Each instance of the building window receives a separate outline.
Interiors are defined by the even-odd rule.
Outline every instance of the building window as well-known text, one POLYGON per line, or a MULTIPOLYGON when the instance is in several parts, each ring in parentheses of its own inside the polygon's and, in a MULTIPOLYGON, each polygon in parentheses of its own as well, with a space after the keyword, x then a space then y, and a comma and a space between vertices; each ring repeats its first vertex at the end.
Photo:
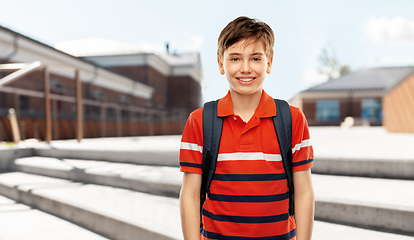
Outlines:
POLYGON ((152 121, 155 122, 159 122, 163 119, 162 118, 159 114, 153 114, 152 117, 152 121))
POLYGON ((106 100, 106 96, 104 92, 102 91, 104 90, 98 89, 94 89, 91 93, 91 98, 94 100, 100 101, 104 101, 106 100))
POLYGON ((107 118, 112 120, 115 119, 116 119, 116 110, 113 108, 107 108, 107 115, 106 113, 107 118))
POLYGON ((7 93, 3 92, 4 93, 0 92, 0 107, 5 107, 5 109, 8 105, 7 100, 7 93))
POLYGON ((157 108, 162 110, 163 108, 164 110, 164 104, 162 103, 158 103, 157 106, 157 108))
POLYGON ((29 98, 26 96, 19 96, 20 110, 23 110, 24 111, 29 109, 29 98))
POLYGON ((119 96, 118 102, 123 105, 129 105, 131 104, 131 100, 130 97, 126 95, 121 95, 123 96, 119 96))
POLYGON ((340 121, 340 105, 338 100, 318 100, 316 104, 316 120, 319 122, 340 121))
POLYGON ((149 100, 145 103, 145 107, 150 108, 152 107, 152 103, 151 100, 149 100))
POLYGON ((126 121, 130 119, 130 112, 126 110, 122 110, 121 112, 122 120, 125 120, 126 121))
POLYGON ((50 84, 50 91, 53 93, 55 93, 63 95, 67 92, 67 88, 66 88, 65 84, 63 84, 61 80, 55 77, 51 79, 50 84))
POLYGON ((361 117, 364 119, 381 120, 382 111, 382 107, 381 100, 379 99, 362 99, 361 106, 361 117))
POLYGON ((92 106, 92 110, 91 113, 92 111, 92 116, 100 116, 101 108, 98 106, 92 106))

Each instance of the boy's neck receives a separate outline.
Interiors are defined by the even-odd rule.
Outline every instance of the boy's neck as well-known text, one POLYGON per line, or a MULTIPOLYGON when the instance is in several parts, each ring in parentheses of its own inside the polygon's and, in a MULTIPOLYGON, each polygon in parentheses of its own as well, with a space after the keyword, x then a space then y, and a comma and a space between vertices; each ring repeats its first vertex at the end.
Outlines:
POLYGON ((243 95, 231 90, 230 89, 230 94, 232 102, 233 110, 234 114, 239 116, 241 117, 243 121, 247 123, 253 115, 259 105, 262 94, 262 91, 257 91, 256 93, 249 95, 243 95))

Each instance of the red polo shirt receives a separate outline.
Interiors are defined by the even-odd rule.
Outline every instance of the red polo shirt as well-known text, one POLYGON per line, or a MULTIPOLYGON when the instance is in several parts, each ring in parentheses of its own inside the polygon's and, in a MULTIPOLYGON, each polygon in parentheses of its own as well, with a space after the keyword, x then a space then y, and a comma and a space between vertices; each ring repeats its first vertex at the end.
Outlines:
MULTIPOLYGON (((293 216, 289 216, 289 194, 280 151, 272 117, 276 115, 276 108, 273 98, 263 91, 260 102, 254 114, 246 124, 238 115, 234 115, 231 100, 230 93, 220 100, 218 106, 218 116, 224 117, 222 135, 216 169, 202 212, 202 219, 203 225, 200 230, 202 239, 295 239, 295 224, 293 216)), ((202 119, 202 107, 190 114, 183 133, 180 152, 180 171, 202 174, 202 158, 203 142, 202 119)), ((306 120, 301 110, 291 106, 292 120, 293 171, 302 171, 312 167, 313 157, 313 149, 310 142, 309 132, 306 120)))

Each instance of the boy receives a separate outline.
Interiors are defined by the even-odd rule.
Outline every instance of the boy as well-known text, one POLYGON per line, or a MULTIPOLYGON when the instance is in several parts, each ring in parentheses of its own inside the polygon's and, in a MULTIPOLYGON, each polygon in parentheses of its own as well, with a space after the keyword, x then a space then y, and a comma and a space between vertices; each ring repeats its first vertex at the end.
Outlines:
POLYGON ((310 240, 312 234, 314 207, 314 196, 310 171, 313 159, 313 150, 309 140, 309 133, 306 120, 302 112, 297 107, 290 107, 292 115, 292 136, 293 170, 295 205, 295 216, 289 216, 289 194, 279 147, 272 119, 276 114, 275 101, 261 89, 265 76, 271 72, 273 56, 274 33, 266 23, 245 17, 239 17, 228 24, 219 35, 217 57, 220 74, 226 76, 230 86, 228 94, 219 101, 217 114, 224 119, 216 170, 203 207, 201 225, 200 229, 200 189, 202 178, 202 155, 203 145, 202 108, 196 110, 190 115, 183 133, 180 154, 180 170, 184 172, 183 182, 180 197, 181 220, 184 240, 209 239, 285 239, 310 240))

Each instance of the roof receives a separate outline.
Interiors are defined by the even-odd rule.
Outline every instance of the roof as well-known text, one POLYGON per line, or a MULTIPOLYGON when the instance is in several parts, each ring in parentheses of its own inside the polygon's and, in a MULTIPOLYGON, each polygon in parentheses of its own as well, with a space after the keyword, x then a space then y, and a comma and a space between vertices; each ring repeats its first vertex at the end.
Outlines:
MULTIPOLYGON (((109 56, 132 55, 138 55, 153 54, 154 50, 160 50, 146 44, 136 45, 100 38, 92 37, 88 38, 55 43, 54 48, 77 57, 94 57, 109 56)), ((181 54, 173 53, 171 54, 167 53, 162 54, 155 54, 168 64, 173 67, 195 66, 195 65, 199 64, 200 59, 198 53, 179 53, 181 54)))
MULTIPOLYGON (((17 32, 5 27, 0 25, 0 33, 7 32, 13 35, 15 39, 20 38, 24 39, 39 46, 46 47, 47 49, 58 53, 56 56, 63 57, 73 60, 78 61, 83 65, 80 66, 88 66, 93 67, 95 72, 99 71, 105 75, 104 79, 105 79, 113 85, 111 86, 113 89, 117 89, 117 91, 124 91, 119 89, 125 88, 125 80, 129 82, 127 83, 134 86, 133 93, 140 93, 138 94, 144 93, 144 95, 147 93, 151 94, 154 90, 154 88, 146 84, 134 81, 134 79, 121 75, 114 71, 110 69, 104 68, 91 61, 88 61, 84 59, 80 58, 59 50, 49 45, 17 32), (117 78, 107 76, 109 72, 109 74, 114 74, 117 78)), ((18 50, 17 55, 21 53, 20 48, 23 46, 17 45, 16 46, 18 50)), ((131 89, 127 89, 128 93, 131 93, 131 89)), ((11 59, 2 59, 8 61, 11 59)), ((102 74, 98 74, 99 77, 102 74)))
POLYGON ((304 92, 317 92, 340 91, 386 91, 392 88, 404 80, 410 75, 414 73, 414 66, 409 66, 405 67, 389 67, 369 68, 365 68, 352 73, 347 74, 340 77, 321 84, 303 91, 304 92))
POLYGON ((177 53, 171 54, 166 54, 168 53, 159 55, 159 57, 169 64, 169 65, 174 67, 183 66, 193 66, 198 64, 199 60, 199 54, 197 53, 185 53, 175 54, 177 53))
POLYGON ((101 38, 90 37, 92 38, 88 38, 68 41, 60 42, 55 44, 54 47, 59 50, 70 54, 77 57, 96 56, 119 55, 124 55, 145 53, 149 53, 148 49, 146 49, 137 45, 120 42, 101 38))
MULTIPOLYGON (((37 40, 22 34, 8 28, 1 25, 0 26, 0 30, 2 30, 10 33, 16 36, 18 36, 28 40, 35 43, 53 50, 70 57, 74 59, 77 59, 86 63, 89 64, 93 65, 93 66, 101 68, 100 66, 92 62, 78 58, 77 57, 67 53, 59 50, 49 45, 37 40)), ((110 71, 109 69, 108 71, 110 71)))

